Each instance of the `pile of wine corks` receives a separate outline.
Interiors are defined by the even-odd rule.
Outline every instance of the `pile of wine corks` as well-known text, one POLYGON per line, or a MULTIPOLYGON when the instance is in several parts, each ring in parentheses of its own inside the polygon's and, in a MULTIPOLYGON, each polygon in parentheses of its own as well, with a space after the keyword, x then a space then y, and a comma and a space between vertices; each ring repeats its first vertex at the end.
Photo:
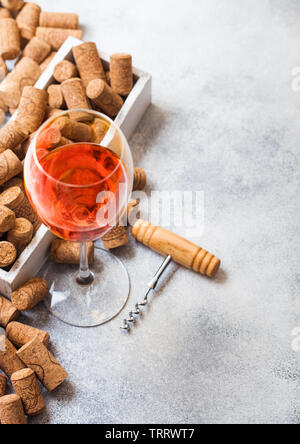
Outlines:
POLYGON ((50 338, 49 333, 21 323, 17 322, 20 312, 32 309, 48 295, 49 289, 46 281, 40 278, 34 278, 29 281, 11 295, 11 302, 0 295, 0 369, 4 374, 0 373, 0 424, 27 424, 26 416, 36 416, 44 410, 45 404, 42 393, 42 386, 49 391, 53 391, 67 379, 68 374, 48 349, 50 338), (8 378, 15 394, 7 394, 8 378))
POLYGON ((36 131, 42 123, 47 107, 47 102, 48 96, 47 92, 36 89, 33 87, 25 87, 23 91, 19 108, 19 118, 16 120, 12 120, 0 130, 0 267, 8 271, 32 240, 41 224, 39 219, 29 203, 25 193, 23 177, 23 159, 32 131, 36 131))
MULTIPOLYGON (((78 15, 71 13, 65 13, 43 12, 36 3, 19 1, 17 5, 7 0, 3 0, 0 11, 0 123, 4 120, 5 112, 9 111, 14 114, 19 105, 24 87, 33 86, 43 72, 48 66, 66 39, 71 35, 81 40, 83 32, 79 28, 78 15), (17 59, 16 67, 9 73, 5 61, 17 59)), ((116 54, 112 55, 109 68, 104 67, 96 46, 92 41, 73 48, 73 61, 64 60, 55 67, 54 76, 56 83, 49 87, 49 108, 47 116, 59 109, 90 108, 99 110, 113 118, 118 114, 131 91, 134 83, 132 65, 132 56, 128 54, 116 54)))
POLYGON ((110 124, 94 115, 85 111, 70 111, 54 118, 40 131, 36 141, 36 149, 48 152, 63 146, 79 142, 100 144, 104 138, 110 127, 110 124))
MULTIPOLYGON (((30 243, 40 224, 38 219, 24 193, 22 178, 20 182, 17 180, 11 183, 15 186, 10 186, 0 194, 0 267, 8 271, 23 251, 30 243)), ((4 162, 12 160, 9 158, 15 155, 9 150, 0 155, 0 169, 1 167, 1 157, 4 162)), ((13 161, 21 163, 17 157, 13 161)), ((9 169, 9 163, 7 165, 9 169)))
MULTIPOLYGON (((10 120, 0 131, 0 247, 0 267, 9 270, 19 256, 30 243, 40 224, 24 193, 24 187, 22 179, 24 158, 36 132, 44 121, 64 110, 72 110, 77 108, 98 110, 112 118, 116 117, 133 87, 134 81, 131 54, 113 54, 109 66, 102 61, 95 43, 87 42, 73 48, 73 58, 56 64, 53 74, 55 81, 46 91, 37 89, 33 86, 50 63, 65 40, 70 36, 82 39, 82 32, 79 28, 78 15, 70 13, 43 12, 36 3, 19 0, 2 0, 0 8, 0 126, 7 112, 14 114, 14 120, 10 120), (5 61, 17 59, 14 69, 9 73, 5 61)), ((78 117, 78 122, 71 121, 72 127, 57 128, 51 140, 52 148, 78 141, 100 143, 106 130, 97 118, 89 128, 78 117)), ((123 242, 127 240, 122 228, 123 242)))
POLYGON ((0 124, 4 119, 4 113, 9 110, 13 115, 19 104, 22 93, 25 86, 33 86, 67 38, 71 35, 82 40, 83 32, 79 28, 78 14, 69 13, 43 12, 38 4, 31 2, 26 2, 19 0, 2 0, 0 10, 0 81, 3 81, 0 85, 0 124), (6 64, 6 60, 15 60, 16 58, 17 62, 13 71, 9 73, 6 64))
POLYGON ((53 75, 56 83, 51 85, 48 89, 49 99, 49 115, 53 115, 60 110, 85 109, 92 109, 100 111, 111 118, 115 118, 120 111, 127 97, 130 93, 134 85, 132 62, 132 56, 129 54, 115 54, 111 56, 109 71, 106 71, 95 43, 91 42, 87 42, 73 48, 72 52, 73 60, 65 60, 59 63, 55 66, 53 75))

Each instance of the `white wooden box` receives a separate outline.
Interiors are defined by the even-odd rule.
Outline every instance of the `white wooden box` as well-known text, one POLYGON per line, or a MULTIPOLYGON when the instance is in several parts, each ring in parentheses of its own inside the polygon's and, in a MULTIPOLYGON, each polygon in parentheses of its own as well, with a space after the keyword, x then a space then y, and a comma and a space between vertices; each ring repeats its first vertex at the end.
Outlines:
MULTIPOLYGON (((39 229, 30 245, 24 251, 17 260, 9 272, 0 268, 0 294, 10 297, 12 291, 37 274, 47 257, 51 242, 54 237, 50 231, 43 225, 39 229)), ((151 102, 151 77, 152 76, 134 67, 134 76, 135 84, 133 90, 127 98, 120 112, 115 120, 116 124, 121 128, 128 140, 129 139, 151 102)), ((56 64, 63 60, 72 60, 72 48, 83 43, 83 42, 73 37, 69 37, 35 85, 38 89, 47 89, 49 85, 55 82, 53 75, 53 71, 56 64)), ((108 68, 110 57, 105 53, 100 53, 105 69, 108 68)))

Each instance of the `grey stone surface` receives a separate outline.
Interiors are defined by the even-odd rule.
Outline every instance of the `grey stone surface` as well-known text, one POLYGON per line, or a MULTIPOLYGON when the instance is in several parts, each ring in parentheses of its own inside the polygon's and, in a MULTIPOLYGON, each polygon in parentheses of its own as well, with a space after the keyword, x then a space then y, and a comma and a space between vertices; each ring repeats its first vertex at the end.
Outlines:
MULTIPOLYGON (((300 64, 300 3, 294 0, 190 0, 180 1, 115 0, 111 2, 68 0, 63 2, 39 0, 43 10, 77 11, 86 30, 84 39, 96 41, 100 48, 110 53, 122 51, 132 52, 136 66, 153 73, 153 103, 130 142, 136 163, 147 170, 150 182, 148 190, 203 190, 205 194, 205 222, 203 234, 193 239, 222 257, 223 267, 217 279, 211 281, 174 265, 143 321, 130 336, 120 334, 119 327, 123 315, 106 325, 96 329, 82 330, 65 326, 47 314, 42 305, 22 319, 51 332, 54 353, 70 373, 69 381, 54 393, 46 395, 47 411, 30 422, 37 423, 298 423, 300 418, 299 386, 300 354, 292 350, 292 330, 300 326, 299 281, 299 186, 300 94, 292 91, 292 69, 300 64)), ((162 260, 158 255, 131 241, 130 248, 115 253, 126 261, 132 281, 129 309, 144 290, 144 286, 162 260)))

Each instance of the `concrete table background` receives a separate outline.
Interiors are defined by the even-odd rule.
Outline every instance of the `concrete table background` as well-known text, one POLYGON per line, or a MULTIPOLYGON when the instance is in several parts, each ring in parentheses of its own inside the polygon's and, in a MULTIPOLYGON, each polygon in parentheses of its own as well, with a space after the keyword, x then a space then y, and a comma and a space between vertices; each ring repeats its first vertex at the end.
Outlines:
MULTIPOLYGON (((50 331, 54 353, 70 372, 69 382, 51 394, 46 394, 47 411, 31 423, 236 423, 240 422, 297 423, 300 419, 300 354, 292 350, 292 330, 300 326, 299 273, 299 180, 300 94, 292 91, 292 69, 300 64, 300 4, 295 0, 193 0, 178 1, 116 0, 110 2, 67 0, 38 0, 43 9, 77 12, 85 29, 85 39, 96 41, 101 49, 110 53, 125 51, 133 53, 135 65, 153 74, 153 103, 130 142, 136 164, 146 169, 149 176, 149 190, 203 190, 205 194, 205 224, 203 234, 194 239, 223 258, 223 270, 214 282, 188 271, 174 267, 143 321, 131 336, 120 334, 119 327, 123 315, 103 327, 87 330, 67 327, 48 315, 42 305, 22 320, 50 331)), ((132 291, 128 308, 140 297, 147 282, 161 261, 159 256, 132 241, 130 247, 116 253, 126 261, 132 280, 132 291)))

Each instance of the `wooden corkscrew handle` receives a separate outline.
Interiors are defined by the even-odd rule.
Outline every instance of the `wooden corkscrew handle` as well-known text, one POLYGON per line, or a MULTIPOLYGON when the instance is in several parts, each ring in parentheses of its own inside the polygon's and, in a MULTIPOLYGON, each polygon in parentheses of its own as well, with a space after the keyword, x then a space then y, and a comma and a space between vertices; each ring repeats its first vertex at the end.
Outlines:
POLYGON ((219 269, 221 262, 219 258, 184 238, 166 229, 154 225, 144 220, 138 220, 133 227, 132 234, 137 240, 158 253, 164 256, 171 256, 174 261, 183 266, 209 277, 214 277, 219 269))

